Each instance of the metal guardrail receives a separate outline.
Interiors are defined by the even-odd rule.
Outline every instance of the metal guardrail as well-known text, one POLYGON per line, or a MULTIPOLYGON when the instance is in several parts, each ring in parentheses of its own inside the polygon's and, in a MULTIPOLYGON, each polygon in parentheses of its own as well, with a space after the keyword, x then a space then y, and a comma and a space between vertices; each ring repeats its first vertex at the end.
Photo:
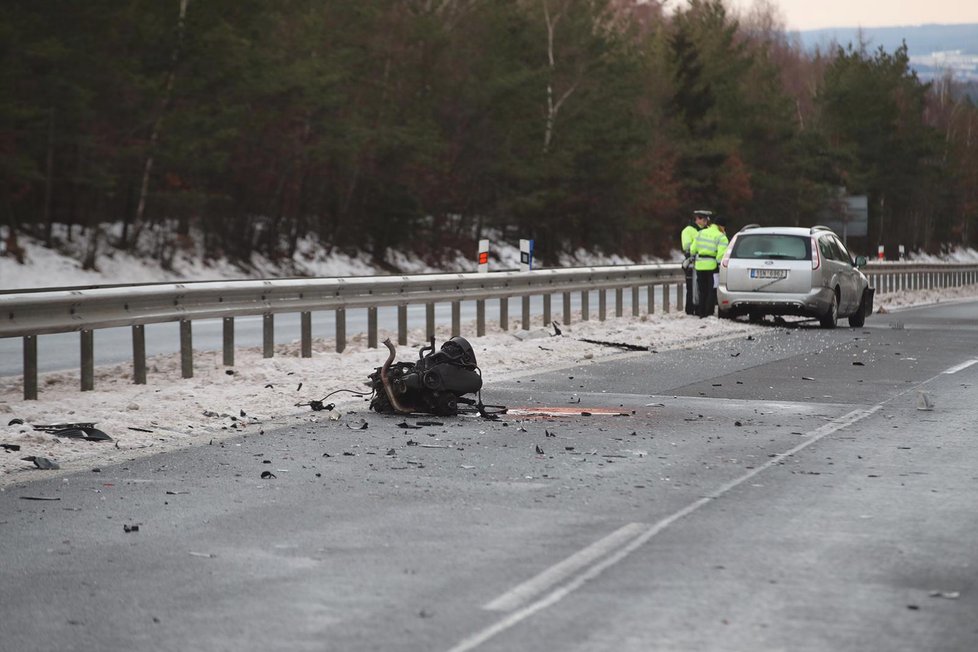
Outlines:
POLYGON ((638 315, 640 287, 648 288, 648 306, 654 306, 653 292, 661 287, 663 310, 669 312, 669 291, 674 288, 677 305, 682 305, 682 272, 678 264, 661 264, 503 272, 396 276, 154 284, 26 292, 0 293, 0 337, 23 337, 24 399, 37 399, 37 337, 48 333, 80 332, 81 341, 81 391, 94 389, 94 330, 122 326, 132 326, 134 383, 146 383, 145 324, 179 321, 182 377, 193 376, 192 320, 223 318, 223 363, 234 365, 234 317, 256 315, 263 316, 263 350, 266 358, 274 355, 274 314, 300 313, 300 355, 312 357, 312 311, 335 311, 336 351, 341 352, 346 348, 346 310, 364 308, 367 312, 368 347, 377 347, 377 308, 384 306, 397 306, 398 343, 407 344, 407 306, 426 305, 426 332, 434 333, 436 303, 452 304, 452 335, 460 335, 461 301, 476 301, 476 336, 485 335, 486 300, 499 299, 499 322, 504 331, 509 329, 509 298, 522 297, 522 328, 530 328, 530 296, 543 296, 543 324, 551 323, 551 295, 563 294, 563 323, 571 322, 571 292, 581 291, 582 320, 589 319, 589 291, 599 291, 598 318, 606 319, 606 291, 615 289, 616 315, 621 317, 624 289, 631 288, 633 314, 638 315))
MULTIPOLYGON (((263 351, 266 358, 274 356, 274 314, 300 313, 300 356, 312 357, 312 311, 335 311, 336 350, 341 353, 346 348, 346 310, 364 308, 367 312, 368 347, 377 347, 377 309, 383 306, 397 306, 398 343, 407 344, 407 307, 413 303, 426 305, 426 331, 434 333, 436 303, 451 303, 452 335, 460 335, 461 301, 476 301, 476 336, 485 335, 486 300, 499 299, 498 317, 502 330, 509 330, 509 298, 522 298, 522 329, 530 329, 530 296, 543 296, 542 324, 550 325, 552 295, 563 295, 563 324, 571 323, 571 292, 581 292, 581 320, 590 318, 589 292, 599 291, 598 319, 606 319, 608 290, 615 290, 615 316, 623 315, 623 291, 631 290, 632 315, 639 315, 641 288, 648 292, 647 308, 653 312, 656 287, 661 290, 663 312, 670 311, 670 291, 675 291, 675 305, 682 309, 684 276, 678 263, 505 272, 395 276, 154 284, 0 293, 0 338, 23 337, 24 399, 37 399, 37 339, 39 335, 78 331, 81 338, 81 390, 94 389, 94 330, 131 325, 132 330, 134 383, 146 383, 145 324, 179 321, 182 377, 193 376, 192 320, 223 318, 223 363, 234 365, 234 318, 240 316, 263 315, 263 351)), ((879 293, 915 289, 949 287, 978 283, 978 264, 871 263, 864 270, 879 293)))

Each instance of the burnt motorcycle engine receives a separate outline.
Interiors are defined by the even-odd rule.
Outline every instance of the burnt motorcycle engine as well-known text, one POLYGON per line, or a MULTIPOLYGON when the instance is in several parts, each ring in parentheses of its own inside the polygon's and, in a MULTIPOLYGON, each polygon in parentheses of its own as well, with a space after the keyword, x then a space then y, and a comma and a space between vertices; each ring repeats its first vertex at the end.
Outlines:
POLYGON ((473 348, 466 339, 456 336, 445 342, 439 351, 435 351, 435 340, 432 336, 429 344, 420 348, 418 362, 387 362, 387 388, 383 379, 384 367, 379 367, 368 376, 373 393, 369 409, 382 413, 425 413, 442 416, 453 416, 457 414, 459 400, 464 394, 480 392, 482 385, 482 379, 478 369, 473 348))

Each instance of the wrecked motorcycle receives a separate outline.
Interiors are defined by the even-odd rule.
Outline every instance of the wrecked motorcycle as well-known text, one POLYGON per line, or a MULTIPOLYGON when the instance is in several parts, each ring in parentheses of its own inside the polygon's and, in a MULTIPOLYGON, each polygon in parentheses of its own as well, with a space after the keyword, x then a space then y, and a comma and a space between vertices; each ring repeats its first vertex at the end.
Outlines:
POLYGON ((389 339, 383 341, 390 353, 385 363, 368 376, 373 392, 369 408, 380 413, 427 413, 442 416, 456 416, 459 411, 459 403, 476 406, 482 414, 482 402, 464 398, 464 394, 479 393, 482 387, 482 379, 473 348, 466 339, 456 336, 443 343, 439 351, 435 351, 435 339, 433 335, 428 345, 421 347, 418 362, 394 362, 396 351, 389 339))

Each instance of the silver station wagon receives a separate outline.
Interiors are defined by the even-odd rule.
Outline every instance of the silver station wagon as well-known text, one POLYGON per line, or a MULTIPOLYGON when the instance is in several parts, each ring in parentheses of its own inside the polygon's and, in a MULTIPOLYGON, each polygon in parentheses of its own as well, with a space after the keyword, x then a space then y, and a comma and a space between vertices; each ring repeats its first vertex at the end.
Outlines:
POLYGON ((866 258, 861 256, 854 259, 835 233, 827 227, 817 226, 810 228, 748 226, 739 231, 729 244, 720 267, 717 297, 720 316, 731 318, 747 314, 752 321, 763 319, 765 315, 797 315, 817 318, 823 328, 834 328, 840 318, 847 317, 851 327, 861 327, 873 309, 874 288, 869 287, 868 278, 858 269, 866 264, 866 258))

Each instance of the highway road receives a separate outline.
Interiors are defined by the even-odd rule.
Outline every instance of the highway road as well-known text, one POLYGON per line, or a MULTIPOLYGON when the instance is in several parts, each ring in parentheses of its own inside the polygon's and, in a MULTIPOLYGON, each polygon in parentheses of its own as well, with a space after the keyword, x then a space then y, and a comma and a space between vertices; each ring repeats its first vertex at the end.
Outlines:
POLYGON ((77 650, 408 650, 412 651, 883 650, 978 650, 978 400, 978 302, 957 302, 874 316, 860 329, 770 325, 759 337, 730 339, 687 350, 623 354, 608 362, 530 372, 485 388, 483 399, 512 408, 504 420, 393 418, 357 410, 337 422, 304 423, 87 472, 7 487, 0 495, 0 649, 6 651, 77 650))

